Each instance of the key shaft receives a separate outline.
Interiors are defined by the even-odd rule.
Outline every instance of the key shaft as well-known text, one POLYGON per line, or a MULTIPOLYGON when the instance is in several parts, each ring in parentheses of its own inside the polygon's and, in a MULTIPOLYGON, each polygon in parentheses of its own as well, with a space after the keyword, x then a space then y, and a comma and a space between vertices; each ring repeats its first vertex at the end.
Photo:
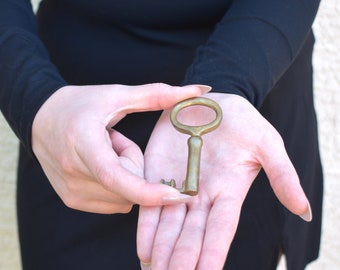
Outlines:
POLYGON ((185 194, 192 195, 192 196, 197 195, 198 191, 199 183, 200 163, 202 144, 203 146, 203 141, 201 137, 199 136, 191 136, 188 140, 188 150, 189 148, 187 167, 187 174, 182 186, 181 192, 185 194))

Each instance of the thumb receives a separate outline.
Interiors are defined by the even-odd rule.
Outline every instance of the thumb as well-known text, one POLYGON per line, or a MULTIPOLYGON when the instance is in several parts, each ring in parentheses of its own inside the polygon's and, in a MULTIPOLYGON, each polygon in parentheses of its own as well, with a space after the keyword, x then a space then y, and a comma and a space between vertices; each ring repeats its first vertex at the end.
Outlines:
POLYGON ((268 177, 274 192, 282 204, 293 213, 298 215, 306 221, 311 221, 312 217, 312 214, 309 202, 300 184, 298 175, 285 149, 284 144, 279 134, 277 133, 275 138, 271 140, 267 140, 263 148, 264 149, 261 164, 268 177))

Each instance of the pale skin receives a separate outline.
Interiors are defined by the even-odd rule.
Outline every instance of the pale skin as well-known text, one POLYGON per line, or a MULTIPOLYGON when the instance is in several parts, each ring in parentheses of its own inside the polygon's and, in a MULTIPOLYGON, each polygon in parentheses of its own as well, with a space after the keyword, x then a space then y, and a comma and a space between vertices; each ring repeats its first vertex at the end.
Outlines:
POLYGON ((155 185, 144 180, 144 164, 143 153, 137 145, 123 135, 111 128, 128 113, 168 109, 181 100, 199 95, 210 90, 210 87, 198 86, 174 87, 164 84, 156 83, 137 86, 111 85, 81 86, 65 86, 53 94, 40 108, 34 120, 32 130, 32 148, 52 186, 63 201, 68 207, 83 211, 109 214, 129 212, 134 204, 145 205, 161 205, 165 203, 171 203, 184 200, 178 190, 159 184, 155 185))
MULTIPOLYGON (((181 180, 185 178, 186 163, 187 136, 176 131, 169 121, 169 110, 179 101, 206 93, 211 88, 200 86, 173 87, 162 83, 137 86, 109 85, 85 86, 67 86, 60 89, 45 102, 38 112, 34 120, 32 130, 32 148, 51 184, 64 203, 69 207, 83 211, 108 214, 129 212, 134 204, 141 205, 137 236, 138 254, 144 269, 221 269, 237 226, 241 205, 252 182, 262 166, 268 175, 272 186, 278 198, 290 211, 307 219, 311 219, 307 200, 300 186, 298 177, 286 153, 281 139, 276 131, 255 109, 250 103, 243 98, 235 95, 210 93, 205 96, 215 99, 221 106, 224 114, 223 121, 217 130, 203 136, 204 144, 202 150, 200 187, 198 196, 194 197, 183 196, 176 190, 160 183, 160 178, 181 180), (165 110, 155 128, 148 144, 144 157, 139 147, 123 135, 110 128, 129 113, 154 110, 165 110)), ((198 124, 208 121, 195 108, 184 112, 180 119, 198 124)))
MULTIPOLYGON (((273 190, 280 201, 293 213, 299 215, 306 221, 311 221, 311 213, 309 203, 300 185, 298 176, 285 150, 283 142, 279 134, 259 113, 247 100, 240 96, 228 94, 209 93, 204 96, 215 99, 222 108, 224 116, 220 127, 214 131, 203 136, 203 144, 201 162, 199 194, 187 202, 168 206, 140 207, 137 237, 137 247, 142 269, 163 270, 195 269, 202 270, 208 269, 215 270, 222 269, 232 240, 237 227, 241 206, 250 187, 261 167, 265 170, 273 190)), ((148 144, 145 154, 145 175, 150 182, 157 183, 162 178, 168 179, 185 180, 187 147, 186 142, 189 136, 180 133, 174 129, 169 120, 169 111, 165 111, 156 126, 148 144)), ((212 120, 208 113, 199 113, 202 108, 196 107, 182 112, 182 121, 194 125, 206 123, 212 120)))

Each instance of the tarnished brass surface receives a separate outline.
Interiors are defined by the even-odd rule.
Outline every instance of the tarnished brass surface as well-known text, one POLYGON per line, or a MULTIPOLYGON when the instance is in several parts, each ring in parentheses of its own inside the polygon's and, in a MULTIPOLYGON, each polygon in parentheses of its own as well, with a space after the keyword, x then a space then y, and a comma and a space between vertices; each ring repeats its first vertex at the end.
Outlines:
MULTIPOLYGON (((222 119, 222 111, 219 105, 214 101, 210 99, 201 97, 191 98, 178 103, 175 106, 171 112, 170 118, 173 125, 178 131, 189 135, 188 144, 189 151, 188 152, 188 157, 186 178, 182 184, 182 188, 177 189, 182 193, 190 195, 197 195, 198 192, 199 182, 200 162, 201 150, 203 143, 201 136, 206 133, 211 132, 219 126, 222 119), (195 105, 199 105, 208 107, 214 110, 216 115, 215 119, 211 122, 207 124, 199 126, 193 126, 185 125, 181 123, 177 120, 177 114, 183 109, 190 106, 194 106, 195 105)), ((166 181, 162 178, 161 182, 176 188, 176 183, 174 179, 171 179, 171 181, 166 181)))

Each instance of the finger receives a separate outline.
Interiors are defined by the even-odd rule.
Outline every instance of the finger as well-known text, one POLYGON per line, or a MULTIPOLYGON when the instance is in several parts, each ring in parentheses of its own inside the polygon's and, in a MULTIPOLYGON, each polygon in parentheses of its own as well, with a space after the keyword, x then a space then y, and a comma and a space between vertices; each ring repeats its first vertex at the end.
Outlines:
POLYGON ((225 262, 228 251, 236 231, 243 199, 233 198, 226 198, 221 200, 217 199, 211 209, 209 215, 207 222, 205 236, 200 258, 197 268, 198 270, 213 269, 222 269, 225 262))
MULTIPOLYGON (((115 178, 124 180, 113 183, 108 183, 110 187, 114 187, 114 191, 122 193, 128 199, 137 204, 145 206, 168 205, 189 201, 193 198, 188 195, 182 194, 176 189, 167 185, 161 184, 161 178, 154 177, 152 182, 144 180, 144 166, 139 173, 134 173, 134 169, 138 162, 143 163, 143 156, 141 156, 141 160, 139 160, 141 152, 136 150, 137 145, 127 139, 128 138, 123 139, 124 135, 116 133, 115 137, 122 137, 118 140, 122 143, 115 149, 119 154, 120 152, 119 161, 124 166, 117 166, 115 170, 110 170, 113 175, 111 178, 113 182, 115 178), (135 160, 131 160, 134 154, 137 158, 135 160), (124 143, 126 148, 123 148, 124 143)), ((117 141, 112 145, 115 148, 117 141)))
POLYGON ((307 221, 311 220, 311 214, 308 200, 300 184, 298 175, 285 149, 282 139, 277 134, 277 137, 266 141, 269 143, 264 143, 263 147, 261 164, 267 175, 271 185, 276 195, 282 204, 288 208, 292 212, 303 217, 307 221))
POLYGON ((188 201, 192 199, 192 197, 188 195, 182 194, 176 189, 164 184, 158 183, 148 183, 145 179, 138 177, 125 169, 120 167, 115 170, 110 178, 110 183, 107 185, 114 187, 117 192, 124 195, 127 199, 137 204, 146 206, 169 205, 188 201), (123 179, 123 181, 115 181, 119 179, 123 179))
MULTIPOLYGON (((105 199, 105 194, 101 194, 101 197, 97 200, 93 199, 89 200, 86 197, 85 200, 76 199, 75 201, 70 202, 69 200, 65 202, 64 203, 70 208, 90 213, 103 214, 115 214, 119 213, 123 214, 128 213, 130 212, 133 206, 129 201, 117 203, 118 199, 113 201, 108 195, 105 199)), ((95 189, 94 192, 98 192, 95 189)))
POLYGON ((152 268, 157 269, 169 269, 168 267, 170 259, 178 238, 181 232, 183 223, 187 212, 187 208, 185 204, 178 204, 180 205, 164 206, 160 217, 155 239, 154 240, 152 250, 152 268))
POLYGON ((113 150, 116 152, 119 157, 122 166, 132 172, 141 177, 143 177, 144 172, 144 159, 143 154, 140 148, 134 142, 130 140, 118 131, 112 130, 110 136, 113 150))
MULTIPOLYGON (((137 249, 140 260, 145 263, 150 263, 153 256, 152 253, 155 252, 156 258, 160 259, 157 263, 156 260, 152 266, 157 269, 156 265, 164 265, 168 260, 167 255, 171 254, 172 249, 177 238, 177 236, 180 232, 186 212, 186 207, 184 203, 176 206, 167 206, 163 208, 159 207, 141 207, 139 215, 137 234, 137 249), (160 257, 158 258, 159 253, 160 257)), ((165 270, 168 267, 164 267, 165 270)))
MULTIPOLYGON (((205 232, 207 218, 210 210, 210 204, 202 203, 198 203, 192 205, 189 209, 185 219, 185 222, 183 226, 182 231, 174 249, 168 269, 195 269, 201 253, 201 250, 205 232)), ((209 267, 205 269, 217 269, 209 267)))
POLYGON ((117 213, 126 213, 130 211, 133 204, 129 201, 122 197, 114 193, 109 191, 97 182, 82 176, 80 177, 76 177, 72 179, 66 183, 63 181, 58 181, 58 183, 61 183, 67 187, 62 188, 63 192, 58 193, 65 205, 70 208, 88 212, 108 214, 117 213))
POLYGON ((137 253, 139 258, 142 263, 147 265, 151 263, 152 249, 154 241, 154 237, 155 237, 158 226, 160 215, 162 208, 158 206, 154 207, 145 207, 141 206, 139 210, 139 214, 137 230, 137 253))
POLYGON ((167 109, 171 107, 180 101, 191 97, 198 96, 211 90, 211 87, 202 85, 190 85, 182 87, 175 86, 171 86, 166 84, 160 83, 149 84, 136 86, 124 86, 129 89, 121 89, 126 93, 127 90, 130 95, 122 95, 122 109, 125 113, 142 111, 159 110, 167 109))

